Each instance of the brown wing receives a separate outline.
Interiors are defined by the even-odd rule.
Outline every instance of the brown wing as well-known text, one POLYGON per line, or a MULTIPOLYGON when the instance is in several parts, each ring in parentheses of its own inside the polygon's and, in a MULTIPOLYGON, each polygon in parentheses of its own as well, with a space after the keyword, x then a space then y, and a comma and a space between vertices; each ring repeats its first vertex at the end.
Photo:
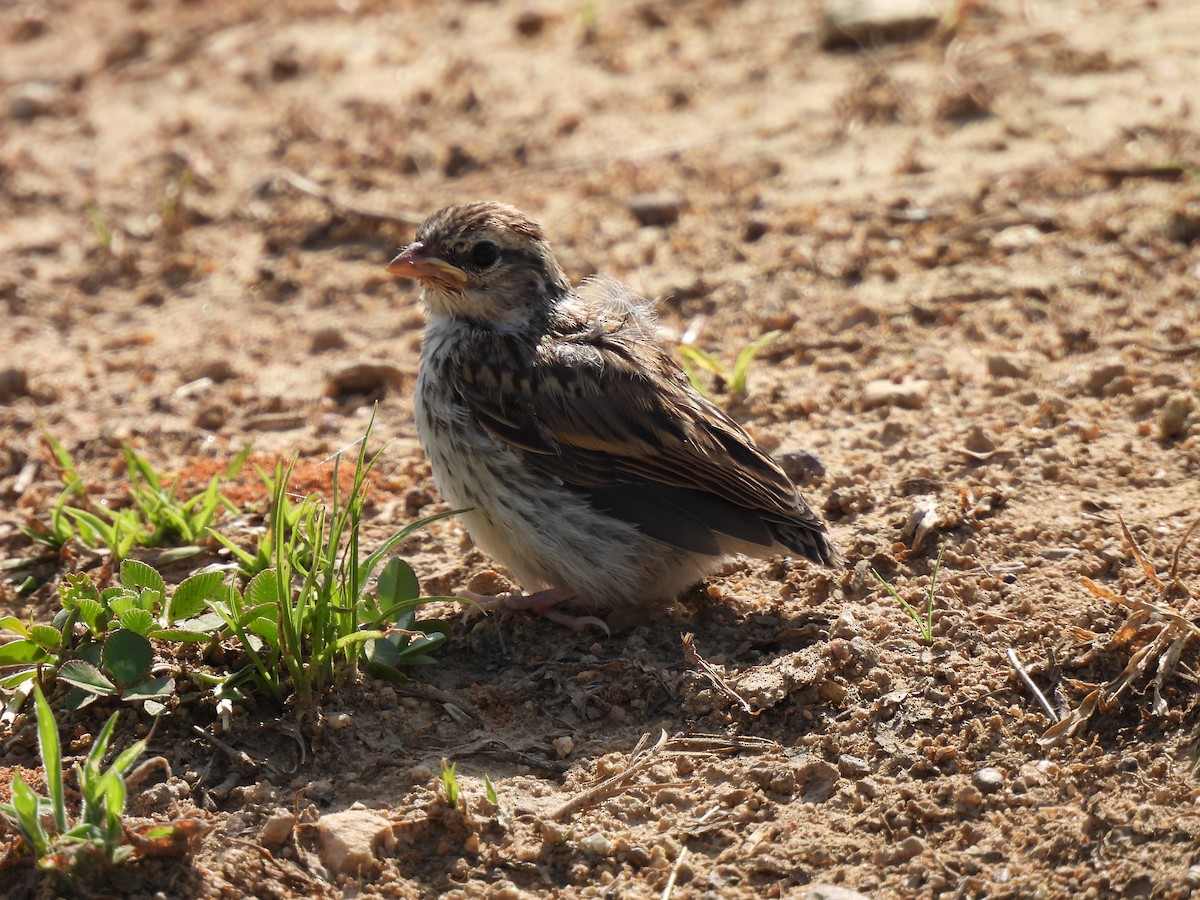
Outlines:
POLYGON ((531 466, 592 498, 597 505, 672 544, 705 553, 719 554, 719 533, 768 548, 780 541, 796 552, 827 562, 833 557, 823 526, 776 464, 754 444, 746 431, 697 392, 659 346, 618 331, 594 329, 544 342, 521 360, 512 354, 479 353, 467 367, 464 398, 480 424, 494 437, 526 452, 531 466), (489 365, 482 360, 504 358, 508 365, 489 365))

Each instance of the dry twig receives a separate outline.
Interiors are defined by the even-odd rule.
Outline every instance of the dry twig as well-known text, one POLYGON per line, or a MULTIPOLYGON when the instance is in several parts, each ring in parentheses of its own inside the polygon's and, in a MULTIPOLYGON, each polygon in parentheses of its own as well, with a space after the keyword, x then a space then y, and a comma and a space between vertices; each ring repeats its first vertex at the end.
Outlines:
POLYGON ((1149 685, 1152 695, 1150 714, 1162 717, 1169 708, 1164 693, 1167 681, 1176 671, 1186 645, 1200 637, 1200 630, 1189 607, 1193 598, 1190 592, 1179 579, 1179 562, 1183 547, 1200 524, 1199 518, 1190 525, 1174 549, 1169 581, 1164 582, 1144 556, 1124 521, 1117 517, 1125 540, 1150 585, 1158 591, 1157 602, 1118 594, 1084 577, 1079 580, 1093 596, 1115 603, 1130 611, 1111 641, 1114 646, 1131 648, 1130 657, 1122 672, 1104 684, 1088 692, 1078 706, 1044 732, 1038 741, 1044 746, 1052 746, 1077 733, 1097 710, 1105 711, 1113 708, 1120 697, 1130 686, 1150 672, 1155 672, 1149 685))
POLYGON ((1034 697, 1050 719, 1052 723, 1057 723, 1060 717, 1049 702, 1043 693, 1033 680, 1019 659, 1014 649, 1010 648, 1007 652, 1007 656, 1021 681, 1034 697))
POLYGON ((757 716, 762 711, 753 709, 749 702, 728 685, 711 664, 701 657, 694 645, 694 634, 688 632, 682 636, 682 643, 685 659, 699 671, 717 690, 735 703, 750 716, 757 716))
POLYGON ((661 896, 663 900, 670 900, 679 872, 688 854, 688 848, 683 846, 673 866, 668 879, 661 896))
POLYGON ((630 780, 657 759, 659 753, 667 743, 668 739, 666 732, 662 731, 659 740, 648 750, 644 749, 650 737, 647 732, 635 747, 628 764, 624 770, 592 786, 565 803, 552 812, 550 817, 555 820, 564 819, 602 799, 612 796, 624 790, 630 780))

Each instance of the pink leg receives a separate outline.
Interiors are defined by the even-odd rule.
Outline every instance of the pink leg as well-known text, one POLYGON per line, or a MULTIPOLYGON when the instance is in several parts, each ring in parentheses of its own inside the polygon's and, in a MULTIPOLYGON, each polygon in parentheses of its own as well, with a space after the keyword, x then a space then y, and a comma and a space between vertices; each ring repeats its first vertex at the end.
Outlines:
POLYGON ((604 631, 606 635, 610 634, 609 628, 601 619, 590 616, 576 617, 555 608, 560 604, 576 597, 575 592, 568 588, 552 588, 525 595, 518 591, 498 596, 481 594, 471 591, 461 591, 459 596, 480 608, 487 611, 494 611, 502 608, 531 612, 563 625, 582 635, 588 625, 594 626, 604 631))

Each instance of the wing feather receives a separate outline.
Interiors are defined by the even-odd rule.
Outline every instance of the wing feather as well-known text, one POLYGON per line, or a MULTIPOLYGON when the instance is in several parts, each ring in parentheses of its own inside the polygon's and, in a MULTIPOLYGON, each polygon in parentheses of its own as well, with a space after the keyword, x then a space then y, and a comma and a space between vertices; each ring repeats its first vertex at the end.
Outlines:
POLYGON ((497 439, 527 454, 527 463, 561 483, 589 495, 596 505, 637 524, 647 533, 699 553, 717 553, 716 532, 768 548, 791 530, 806 537, 803 541, 784 541, 804 547, 805 555, 828 560, 831 555, 823 524, 811 511, 788 478, 739 425, 699 393, 657 343, 646 341, 640 328, 610 322, 605 326, 581 323, 574 329, 561 329, 535 346, 497 347, 474 353, 463 362, 463 399, 483 428, 497 439))

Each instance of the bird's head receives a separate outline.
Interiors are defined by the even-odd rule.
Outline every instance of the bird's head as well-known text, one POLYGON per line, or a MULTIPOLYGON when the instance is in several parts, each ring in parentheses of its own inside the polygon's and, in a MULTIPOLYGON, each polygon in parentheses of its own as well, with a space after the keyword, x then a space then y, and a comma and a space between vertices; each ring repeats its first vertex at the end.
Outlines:
POLYGON ((422 284, 429 311, 493 329, 519 329, 569 290, 569 281, 553 254, 539 225, 514 207, 496 202, 480 202, 447 207, 433 214, 420 226, 415 240, 389 263, 388 271, 397 276, 416 279, 422 284))

